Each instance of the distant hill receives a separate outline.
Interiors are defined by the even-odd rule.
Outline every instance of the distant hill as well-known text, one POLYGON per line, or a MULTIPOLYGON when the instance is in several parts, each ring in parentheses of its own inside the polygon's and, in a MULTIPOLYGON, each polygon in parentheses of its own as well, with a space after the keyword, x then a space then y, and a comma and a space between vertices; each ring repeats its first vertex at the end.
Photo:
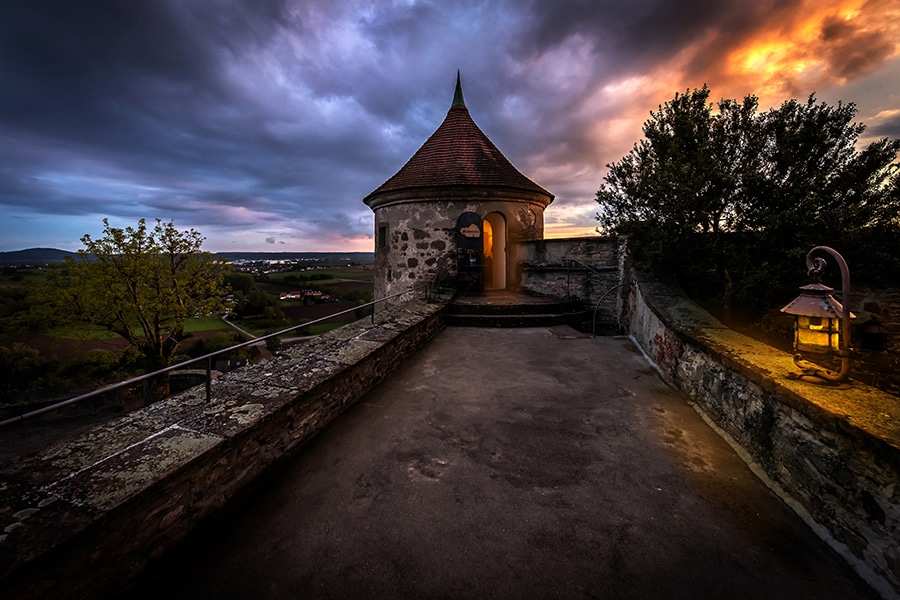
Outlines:
MULTIPOLYGON (((347 260, 364 263, 373 261, 374 256, 373 252, 221 252, 213 254, 229 260, 274 260, 303 259, 321 261, 347 260)), ((50 248, 33 248, 23 250, 4 252, 0 252, 0 266, 36 266, 65 261, 65 257, 75 257, 78 253, 50 248)))
POLYGON ((31 266, 46 265, 52 263, 63 262, 66 257, 75 257, 78 253, 50 248, 32 248, 30 249, 6 252, 0 252, 0 265, 5 266, 31 266))

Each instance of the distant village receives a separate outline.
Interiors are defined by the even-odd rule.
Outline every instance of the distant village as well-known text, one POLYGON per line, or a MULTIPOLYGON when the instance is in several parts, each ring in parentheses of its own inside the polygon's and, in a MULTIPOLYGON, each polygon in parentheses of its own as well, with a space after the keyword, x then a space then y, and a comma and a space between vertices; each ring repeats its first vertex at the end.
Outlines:
POLYGON ((300 291, 282 292, 280 294, 280 301, 291 300, 303 300, 306 304, 315 303, 320 303, 337 302, 339 299, 327 294, 323 294, 320 290, 306 289, 300 291))
POLYGON ((364 262, 345 257, 333 257, 329 258, 313 257, 300 257, 296 258, 281 258, 277 259, 255 258, 243 258, 227 259, 237 271, 257 275, 287 272, 305 271, 338 267, 346 267, 361 266, 365 269, 372 267, 364 262))

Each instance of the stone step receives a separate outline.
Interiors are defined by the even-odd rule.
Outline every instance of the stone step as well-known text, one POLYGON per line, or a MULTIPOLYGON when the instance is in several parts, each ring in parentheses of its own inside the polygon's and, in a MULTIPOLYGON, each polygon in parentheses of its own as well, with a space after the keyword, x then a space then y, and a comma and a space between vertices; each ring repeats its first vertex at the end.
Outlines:
POLYGON ((566 324, 574 326, 584 321, 585 316, 583 312, 567 313, 534 313, 512 314, 457 314, 447 313, 446 318, 447 325, 471 327, 536 327, 566 324))
POLYGON ((448 307, 448 314, 457 315, 513 315, 536 314, 570 313, 583 310, 582 303, 577 303, 550 301, 538 303, 507 304, 487 303, 466 303, 454 301, 448 307))
POLYGON ((451 325, 466 326, 501 327, 529 327, 568 324, 575 326, 585 321, 584 304, 560 299, 531 296, 507 291, 489 291, 481 294, 468 296, 458 296, 447 306, 447 323, 451 325))
POLYGON ((580 303, 561 298, 542 297, 502 290, 498 291, 494 290, 470 295, 458 295, 452 300, 451 308, 459 314, 474 312, 490 312, 504 314, 511 314, 517 312, 531 313, 571 311, 573 306, 580 306, 580 303))

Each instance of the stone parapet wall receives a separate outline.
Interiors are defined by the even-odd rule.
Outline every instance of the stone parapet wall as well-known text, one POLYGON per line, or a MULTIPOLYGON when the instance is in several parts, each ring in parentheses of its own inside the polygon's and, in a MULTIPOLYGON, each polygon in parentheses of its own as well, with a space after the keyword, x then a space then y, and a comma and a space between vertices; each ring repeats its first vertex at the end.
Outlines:
POLYGON ((889 350, 900 355, 900 287, 873 287, 859 284, 855 282, 850 293, 851 305, 858 314, 859 320, 867 321, 873 319, 883 324, 888 334, 887 345, 889 350))
POLYGON ((206 403, 204 387, 195 388, 91 430, 70 441, 48 449, 0 476, 0 598, 57 598, 99 597, 125 589, 127 582, 219 509, 275 462, 302 446, 444 327, 444 305, 412 302, 379 313, 374 325, 366 318, 279 353, 276 357, 224 375, 212 383, 212 402, 206 403))
POLYGON ((758 475, 824 539, 856 568, 886 599, 900 596, 900 402, 898 398, 855 381, 849 389, 827 388, 785 378, 793 366, 790 355, 728 329, 688 299, 676 287, 642 276, 629 295, 627 316, 632 337, 657 366, 663 377, 685 393, 710 423, 737 449, 758 475))
POLYGON ((865 373, 868 382, 895 395, 900 395, 900 287, 885 287, 875 288, 854 283, 850 293, 852 310, 858 316, 853 325, 854 347, 854 368, 865 373), (867 342, 864 331, 876 322, 883 329, 885 346, 883 350, 872 350, 867 342))
POLYGON ((624 241, 617 237, 598 237, 540 240, 525 242, 517 246, 519 264, 522 272, 521 281, 521 291, 530 295, 579 301, 592 311, 603 298, 597 311, 597 321, 607 325, 618 324, 624 291, 616 286, 622 284, 624 241))

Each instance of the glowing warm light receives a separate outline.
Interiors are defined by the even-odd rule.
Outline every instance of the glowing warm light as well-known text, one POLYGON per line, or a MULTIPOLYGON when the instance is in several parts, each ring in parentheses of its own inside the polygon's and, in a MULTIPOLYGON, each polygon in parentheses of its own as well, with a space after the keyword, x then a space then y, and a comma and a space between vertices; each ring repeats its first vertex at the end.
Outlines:
MULTIPOLYGON (((763 99, 776 100, 781 97, 795 93, 798 87, 814 89, 823 84, 843 83, 847 76, 838 57, 846 55, 849 50, 870 41, 874 44, 881 40, 896 40, 898 31, 898 21, 896 13, 890 9, 862 11, 863 0, 828 0, 805 3, 794 12, 782 14, 776 28, 761 29, 757 35, 731 53, 726 62, 728 74, 736 80, 755 80, 754 92, 763 99)), ((900 55, 900 43, 888 42, 887 54, 879 57, 883 60, 900 55)))
POLYGON ((775 71, 775 67, 778 61, 782 60, 787 53, 787 48, 780 43, 764 43, 746 50, 746 55, 742 61, 742 66, 745 71, 764 72, 770 73, 775 71))
POLYGON ((598 236, 596 229, 596 225, 588 227, 584 226, 576 226, 565 224, 559 225, 546 225, 544 232, 544 239, 554 239, 580 237, 598 236))
POLYGON ((886 118, 890 118, 895 116, 900 115, 900 109, 893 109, 889 110, 884 110, 879 112, 874 118, 877 119, 886 118))

